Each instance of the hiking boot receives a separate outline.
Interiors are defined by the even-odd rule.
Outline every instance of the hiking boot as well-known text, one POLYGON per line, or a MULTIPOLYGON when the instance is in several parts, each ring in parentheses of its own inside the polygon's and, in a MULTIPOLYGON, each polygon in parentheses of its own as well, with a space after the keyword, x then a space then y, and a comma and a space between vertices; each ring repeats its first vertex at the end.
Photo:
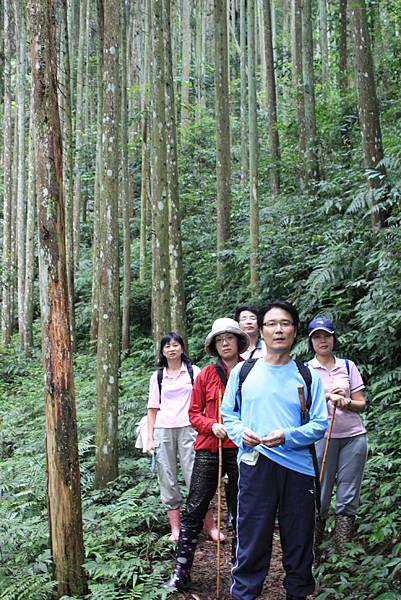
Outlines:
POLYGON ((171 531, 171 535, 168 540, 174 543, 178 541, 180 532, 180 509, 175 509, 173 510, 167 510, 167 514, 170 526, 171 531))
POLYGON ((347 551, 345 546, 351 539, 353 534, 354 526, 355 516, 340 515, 336 514, 335 531, 335 547, 337 552, 340 557, 345 558, 347 551))
POLYGON ((305 596, 301 597, 291 595, 287 594, 286 599, 287 600, 306 600, 306 598, 305 596))
POLYGON ((190 588, 191 582, 190 574, 194 557, 195 550, 198 542, 198 534, 192 530, 181 528, 178 542, 176 558, 174 570, 172 577, 161 586, 165 589, 180 591, 184 591, 190 588))

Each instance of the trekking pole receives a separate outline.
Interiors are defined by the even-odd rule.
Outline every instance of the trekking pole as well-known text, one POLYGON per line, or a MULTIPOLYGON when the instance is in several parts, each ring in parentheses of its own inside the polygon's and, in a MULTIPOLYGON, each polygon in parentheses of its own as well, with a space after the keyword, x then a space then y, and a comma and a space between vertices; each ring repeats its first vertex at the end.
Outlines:
MULTIPOLYGON (((220 540, 221 518, 221 504, 222 496, 221 491, 222 469, 222 441, 219 437, 218 444, 218 474, 217 497, 217 561, 216 570, 217 568, 216 577, 216 598, 219 598, 220 594, 220 540)), ((222 392, 220 388, 218 391, 218 423, 221 424, 221 412, 222 392)))
POLYGON ((322 461, 322 465, 320 471, 320 482, 322 482, 323 475, 325 468, 327 456, 330 440, 336 412, 337 405, 337 401, 333 402, 333 412, 329 427, 325 445, 323 457, 322 461))

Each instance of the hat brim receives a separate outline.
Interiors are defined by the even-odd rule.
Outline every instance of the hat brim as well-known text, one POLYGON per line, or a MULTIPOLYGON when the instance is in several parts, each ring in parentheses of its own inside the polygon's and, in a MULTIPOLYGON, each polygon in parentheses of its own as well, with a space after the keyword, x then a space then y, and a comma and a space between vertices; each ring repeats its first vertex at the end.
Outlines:
POLYGON ((317 331, 324 331, 332 335, 336 332, 335 331, 325 327, 319 326, 320 327, 315 327, 313 330, 308 333, 308 337, 310 337, 317 331))
POLYGON ((218 357, 219 356, 214 343, 216 336, 225 333, 232 333, 237 336, 238 342, 238 354, 242 354, 248 347, 250 343, 250 339, 247 333, 234 327, 226 326, 228 327, 221 328, 221 330, 215 330, 209 333, 205 341, 205 352, 212 356, 218 357))

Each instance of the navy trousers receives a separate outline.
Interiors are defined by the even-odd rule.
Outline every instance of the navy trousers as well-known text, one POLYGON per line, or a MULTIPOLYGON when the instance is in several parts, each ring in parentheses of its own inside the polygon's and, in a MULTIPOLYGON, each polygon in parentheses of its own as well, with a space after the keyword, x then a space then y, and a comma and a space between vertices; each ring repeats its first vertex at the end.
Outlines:
POLYGON ((312 573, 315 514, 315 493, 314 478, 283 467, 260 454, 255 466, 241 462, 239 468, 239 482, 237 520, 237 546, 236 561, 232 570, 231 596, 236 600, 254 600, 260 594, 269 569, 276 512, 279 511, 279 525, 285 575, 283 584, 288 594, 302 599, 314 591, 315 585, 312 573))

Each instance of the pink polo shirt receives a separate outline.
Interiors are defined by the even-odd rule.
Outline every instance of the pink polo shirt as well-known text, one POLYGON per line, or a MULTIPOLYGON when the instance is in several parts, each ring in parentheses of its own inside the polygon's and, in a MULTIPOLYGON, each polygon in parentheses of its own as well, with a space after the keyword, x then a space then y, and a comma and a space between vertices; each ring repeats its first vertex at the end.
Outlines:
MULTIPOLYGON (((347 370, 345 360, 340 358, 335 357, 335 365, 333 369, 329 370, 321 364, 315 356, 307 365, 316 370, 323 381, 325 392, 329 392, 337 387, 344 389, 346 398, 350 398, 353 393, 361 390, 365 387, 361 376, 355 364, 349 359, 349 376, 347 370)), ((337 406, 332 432, 332 438, 339 438, 352 437, 366 432, 360 414, 351 410, 343 409, 337 406)), ((329 400, 327 404, 329 419, 331 419, 333 411, 333 405, 329 400)))
MULTIPOLYGON (((182 362, 180 371, 174 376, 168 374, 166 368, 163 369, 162 391, 160 399, 159 389, 156 370, 150 378, 148 408, 155 408, 159 409, 156 417, 155 428, 165 428, 184 427, 190 425, 188 414, 188 410, 192 391, 192 385, 190 376, 188 372, 186 364, 182 362)), ((193 365, 194 380, 200 372, 199 366, 193 365)))

